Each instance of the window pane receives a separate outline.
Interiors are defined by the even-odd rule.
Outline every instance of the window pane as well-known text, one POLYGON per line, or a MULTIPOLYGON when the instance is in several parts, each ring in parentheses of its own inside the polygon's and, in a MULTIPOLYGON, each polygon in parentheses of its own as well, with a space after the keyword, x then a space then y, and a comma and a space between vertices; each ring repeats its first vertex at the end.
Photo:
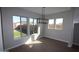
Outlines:
POLYGON ((21 33, 22 37, 26 36, 27 34, 27 27, 28 29, 27 24, 27 18, 23 17, 21 17, 21 33))
POLYGON ((20 24, 20 17, 18 16, 13 16, 13 25, 14 37, 15 38, 21 37, 20 24))
POLYGON ((48 29, 54 29, 54 19, 49 19, 48 24, 48 29))
POLYGON ((38 20, 36 19, 34 19, 34 33, 38 33, 38 25, 37 24, 38 20))
POLYGON ((55 29, 62 30, 63 28, 63 18, 59 18, 55 20, 57 21, 56 22, 55 29))
POLYGON ((38 23, 37 25, 38 21, 37 19, 29 18, 30 30, 30 34, 33 34, 38 32, 38 23))
POLYGON ((30 34, 33 34, 33 18, 29 18, 29 22, 30 28, 30 34))
POLYGON ((30 25, 33 25, 33 18, 29 18, 29 21, 30 25))
POLYGON ((34 25, 37 25, 37 19, 34 19, 34 25))

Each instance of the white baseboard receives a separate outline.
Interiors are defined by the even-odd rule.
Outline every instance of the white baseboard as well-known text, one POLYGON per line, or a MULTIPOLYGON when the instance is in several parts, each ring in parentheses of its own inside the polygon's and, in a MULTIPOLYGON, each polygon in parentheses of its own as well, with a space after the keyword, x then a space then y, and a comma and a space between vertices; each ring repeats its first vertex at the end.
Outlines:
POLYGON ((61 39, 53 38, 52 38, 48 36, 43 36, 45 37, 56 40, 67 43, 69 42, 61 39))
POLYGON ((70 45, 69 42, 61 39, 53 38, 46 36, 45 37, 56 40, 67 43, 68 45, 68 47, 72 47, 71 43, 70 45))
POLYGON ((25 43, 22 43, 18 44, 9 48, 5 49, 6 52, 8 52, 8 50, 15 48, 24 44, 25 43))

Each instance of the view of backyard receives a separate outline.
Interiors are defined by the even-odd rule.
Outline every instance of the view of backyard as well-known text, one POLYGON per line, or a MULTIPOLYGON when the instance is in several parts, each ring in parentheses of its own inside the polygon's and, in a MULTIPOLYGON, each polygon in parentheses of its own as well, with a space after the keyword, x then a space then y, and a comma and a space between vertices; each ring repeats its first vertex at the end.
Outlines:
MULTIPOLYGON (((18 16, 13 16, 13 29, 14 39, 18 38, 25 37, 28 35, 27 30, 28 27, 27 22, 27 18, 18 16)), ((30 30, 29 28, 30 32, 30 35, 34 33, 37 33, 38 30, 37 19, 30 18, 29 20, 30 26, 30 30)))
POLYGON ((22 33, 18 32, 20 31, 14 30, 14 38, 18 37, 22 37, 21 36, 20 34, 22 33))
POLYGON ((22 37, 20 36, 22 35, 27 35, 25 33, 15 30, 14 31, 14 38, 22 37))

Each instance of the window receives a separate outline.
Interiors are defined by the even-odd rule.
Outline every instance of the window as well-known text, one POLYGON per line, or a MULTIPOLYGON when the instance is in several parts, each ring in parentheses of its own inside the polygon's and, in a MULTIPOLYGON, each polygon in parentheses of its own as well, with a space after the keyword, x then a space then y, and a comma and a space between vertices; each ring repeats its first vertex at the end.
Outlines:
POLYGON ((62 30, 63 28, 63 18, 57 18, 55 22, 55 29, 58 30, 62 30))
POLYGON ((48 29, 54 29, 54 19, 49 19, 48 24, 48 29))
POLYGON ((29 18, 29 22, 30 28, 30 34, 33 34, 33 18, 29 18))
POLYGON ((19 38, 26 36, 27 36, 27 18, 26 17, 14 16, 13 17, 13 27, 14 39, 19 38))
POLYGON ((13 16, 13 33, 14 33, 14 38, 18 38, 18 37, 21 37, 20 27, 19 26, 20 26, 20 17, 19 16, 13 16), (19 27, 19 28, 18 27, 19 27))
POLYGON ((48 29, 52 29, 61 30, 63 29, 63 18, 56 18, 56 20, 52 19, 49 19, 48 24, 48 29))
POLYGON ((22 17, 22 16, 13 16, 12 20, 13 19, 13 34, 14 34, 14 39, 28 36, 28 30, 31 30, 29 31, 30 32, 30 34, 35 34, 35 33, 38 33, 38 19, 37 18, 26 18, 26 17, 22 17), (29 24, 29 27, 28 27, 28 24, 29 24), (29 27, 31 27, 29 28, 29 27))
POLYGON ((29 18, 30 30, 30 34, 33 34, 38 32, 38 23, 37 25, 38 21, 37 19, 29 18))
POLYGON ((38 33, 38 20, 36 19, 34 19, 34 33, 38 33))
POLYGON ((27 22, 27 18, 23 17, 21 17, 21 30, 22 34, 21 32, 22 37, 28 36, 27 35, 27 30, 28 26, 27 22))

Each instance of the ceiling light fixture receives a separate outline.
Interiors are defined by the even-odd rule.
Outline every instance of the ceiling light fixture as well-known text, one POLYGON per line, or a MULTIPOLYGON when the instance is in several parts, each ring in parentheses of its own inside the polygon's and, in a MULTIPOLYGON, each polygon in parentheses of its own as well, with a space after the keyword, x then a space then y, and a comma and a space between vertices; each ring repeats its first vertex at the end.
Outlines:
POLYGON ((45 20, 47 20, 45 17, 45 11, 46 7, 42 7, 42 16, 43 17, 39 18, 39 23, 46 24, 45 20))

